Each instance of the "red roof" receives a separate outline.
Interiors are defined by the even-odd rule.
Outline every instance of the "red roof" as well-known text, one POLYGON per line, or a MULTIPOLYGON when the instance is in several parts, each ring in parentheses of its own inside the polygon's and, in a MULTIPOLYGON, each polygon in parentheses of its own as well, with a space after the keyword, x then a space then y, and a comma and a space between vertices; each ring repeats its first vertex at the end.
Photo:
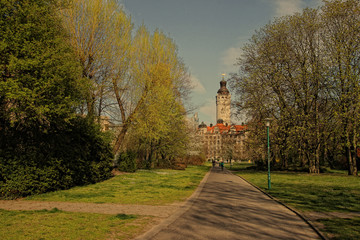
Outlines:
POLYGON ((221 123, 219 123, 215 125, 210 127, 209 125, 207 128, 207 132, 214 132, 215 128, 217 127, 219 129, 220 133, 226 132, 230 131, 231 128, 235 128, 235 130, 236 132, 246 130, 247 126, 245 125, 229 125, 227 126, 221 123))

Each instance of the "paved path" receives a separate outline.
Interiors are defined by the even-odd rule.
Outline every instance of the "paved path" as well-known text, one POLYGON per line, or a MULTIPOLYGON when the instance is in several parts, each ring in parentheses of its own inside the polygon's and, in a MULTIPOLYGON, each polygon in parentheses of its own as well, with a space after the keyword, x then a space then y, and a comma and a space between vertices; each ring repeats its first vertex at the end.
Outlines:
POLYGON ((177 216, 176 219, 169 219, 156 228, 142 236, 138 239, 170 240, 195 239, 203 240, 219 239, 223 240, 228 239, 255 239, 259 240, 270 239, 284 240, 297 239, 320 239, 313 229, 299 217, 294 213, 270 198, 240 178, 232 174, 225 170, 223 172, 218 168, 214 168, 207 177, 198 196, 193 202, 191 208, 177 216))

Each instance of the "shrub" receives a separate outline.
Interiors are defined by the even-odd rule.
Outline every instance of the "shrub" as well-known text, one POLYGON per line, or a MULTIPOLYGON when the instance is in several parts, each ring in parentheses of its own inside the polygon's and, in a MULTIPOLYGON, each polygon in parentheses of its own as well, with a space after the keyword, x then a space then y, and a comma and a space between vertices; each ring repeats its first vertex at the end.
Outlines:
POLYGON ((5 136, 0 137, 1 146, 0 151, 0 198, 5 199, 14 199, 20 197, 68 188, 79 185, 83 185, 98 182, 107 179, 111 177, 112 163, 113 156, 109 142, 96 124, 91 120, 81 117, 77 117, 69 122, 65 127, 58 129, 53 129, 46 133, 39 133, 29 141, 29 137, 24 133, 13 133, 17 136, 16 141, 8 138, 8 141, 1 141, 7 137, 5 136))
POLYGON ((201 155, 191 155, 187 156, 185 160, 186 164, 193 165, 203 165, 205 163, 206 159, 206 158, 203 154, 201 155))
POLYGON ((122 152, 119 156, 116 164, 119 170, 125 172, 134 172, 137 170, 136 157, 136 153, 135 153, 131 151, 125 151, 127 152, 122 152))

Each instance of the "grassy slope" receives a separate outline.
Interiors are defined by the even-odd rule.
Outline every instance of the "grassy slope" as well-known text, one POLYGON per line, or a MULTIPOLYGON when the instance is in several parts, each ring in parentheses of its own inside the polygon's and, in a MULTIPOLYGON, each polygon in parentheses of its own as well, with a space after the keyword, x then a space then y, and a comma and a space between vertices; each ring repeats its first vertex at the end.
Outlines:
POLYGON ((13 239, 52 239, 56 240, 69 239, 130 239, 137 235, 145 226, 151 222, 152 218, 148 217, 128 215, 111 215, 88 213, 73 213, 55 210, 49 211, 12 211, 0 210, 0 235, 2 240, 13 239))
MULTIPOLYGON (((103 182, 91 185, 29 197, 26 199, 33 200, 56 201, 79 202, 106 203, 133 204, 140 204, 159 205, 182 201, 189 197, 209 169, 209 166, 189 166, 185 171, 177 170, 163 170, 139 171, 135 173, 120 175, 103 182)), ((123 215, 125 214, 111 215, 87 213, 64 212, 55 209, 51 211, 12 211, 0 210, 0 233, 1 239, 85 239, 130 239, 142 232, 144 228, 156 219, 148 216, 123 215)))
POLYGON ((210 167, 200 166, 190 166, 184 170, 140 170, 135 173, 119 175, 113 178, 103 182, 91 185, 80 187, 76 187, 68 190, 60 191, 34 196, 28 197, 27 200, 59 201, 74 202, 108 203, 129 204, 137 204, 160 205, 172 203, 178 201, 182 201, 189 197, 207 172, 210 167))

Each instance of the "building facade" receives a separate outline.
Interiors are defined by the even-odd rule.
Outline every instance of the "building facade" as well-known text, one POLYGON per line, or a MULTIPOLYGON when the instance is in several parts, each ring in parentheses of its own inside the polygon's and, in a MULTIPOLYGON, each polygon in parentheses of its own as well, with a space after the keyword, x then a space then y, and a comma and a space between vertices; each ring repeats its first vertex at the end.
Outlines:
POLYGON ((223 78, 220 83, 220 88, 217 93, 216 98, 216 119, 217 123, 215 125, 211 124, 208 126, 203 122, 198 126, 197 133, 201 142, 202 148, 207 159, 214 159, 227 161, 230 160, 245 160, 247 156, 246 151, 246 147, 247 125, 237 125, 231 124, 231 95, 226 86, 226 82, 223 78))
POLYGON ((231 124, 231 107, 230 109, 231 103, 231 95, 229 91, 226 87, 226 82, 223 78, 220 84, 220 88, 217 93, 216 98, 216 121, 220 120, 221 119, 226 126, 231 124))

